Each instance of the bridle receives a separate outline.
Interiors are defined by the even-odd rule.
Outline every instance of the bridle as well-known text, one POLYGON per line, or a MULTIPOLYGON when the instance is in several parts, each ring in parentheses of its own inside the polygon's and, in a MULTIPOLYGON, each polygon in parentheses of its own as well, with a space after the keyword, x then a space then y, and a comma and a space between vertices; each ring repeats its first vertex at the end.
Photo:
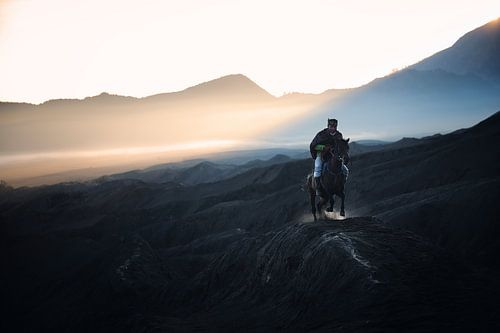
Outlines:
MULTIPOLYGON (((343 157, 339 156, 341 155, 339 152, 338 143, 339 142, 335 141, 335 146, 329 149, 328 153, 331 155, 330 160, 336 160, 341 166, 343 162, 343 157)), ((340 170, 336 172, 332 170, 328 167, 329 164, 327 163, 326 171, 330 174, 333 175, 337 175, 342 172, 340 167, 339 169, 340 170)))

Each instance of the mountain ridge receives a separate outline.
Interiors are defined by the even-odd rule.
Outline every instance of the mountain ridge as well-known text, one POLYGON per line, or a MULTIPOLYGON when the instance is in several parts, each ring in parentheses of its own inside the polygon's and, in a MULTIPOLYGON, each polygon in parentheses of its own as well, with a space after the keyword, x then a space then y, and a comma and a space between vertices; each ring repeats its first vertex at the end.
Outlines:
MULTIPOLYGON (((429 70, 438 69, 442 69, 457 74, 478 73, 475 71, 468 71, 466 66, 446 66, 445 64, 450 57, 450 52, 454 53, 451 57, 463 51, 455 51, 460 48, 467 48, 466 54, 472 53, 470 43, 477 48, 483 48, 488 45, 492 47, 485 47, 493 54, 499 55, 500 52, 495 52, 500 46, 500 18, 497 18, 467 33, 461 37, 451 46, 407 67, 409 69, 429 70)), ((141 97, 125 96, 103 92, 95 96, 90 96, 79 99, 75 98, 48 100, 41 103, 12 102, 0 101, 0 104, 19 104, 40 105, 52 101, 78 101, 96 98, 105 95, 116 97, 126 97, 132 99, 142 100, 150 98, 158 98, 181 93, 193 93, 205 90, 205 92, 212 90, 218 90, 220 86, 234 88, 239 86, 254 89, 257 95, 276 98, 243 74, 229 74, 190 86, 184 89, 170 92, 165 92, 141 97)), ((327 89, 322 93, 316 94, 297 92, 283 95, 282 97, 289 98, 293 98, 297 95, 317 96, 323 94, 333 94, 363 87, 370 83, 357 87, 338 89, 327 89)), ((490 61, 489 65, 496 65, 500 62, 498 58, 486 59, 490 61)), ((463 55, 459 58, 467 58, 467 55, 463 55)), ((376 77, 374 80, 381 79, 376 77)), ((386 77, 393 75, 394 73, 387 76, 386 77)))
POLYGON ((312 129, 324 128, 324 120, 333 117, 339 119, 341 131, 363 139, 378 139, 394 141, 404 136, 423 136, 438 132, 446 132, 461 127, 468 127, 497 111, 500 105, 500 19, 496 19, 462 36, 453 46, 404 69, 374 80, 320 105, 309 113, 314 116, 303 117, 282 127, 275 133, 266 133, 268 139, 294 133, 290 140, 298 140, 308 138, 312 129), (478 45, 488 44, 483 47, 474 47, 478 38, 478 45), (479 56, 471 56, 477 52, 479 56), (463 64, 461 59, 467 59, 463 64), (498 81, 494 79, 498 75, 498 81))
POLYGON ((442 69, 452 73, 461 74, 471 73, 477 75, 494 83, 500 86, 500 17, 481 26, 467 33, 456 41, 452 46, 433 55, 409 67, 414 69, 425 70, 442 69))
MULTIPOLYGON (((334 117, 340 120, 340 129, 346 137, 357 139, 378 139, 394 141, 407 136, 419 137, 439 132, 444 133, 462 127, 467 127, 495 112, 500 107, 500 88, 476 73, 452 73, 441 68, 425 70, 418 70, 411 67, 383 78, 379 78, 361 87, 343 90, 328 90, 321 94, 292 94, 279 97, 272 96, 244 75, 235 74, 202 83, 178 92, 168 93, 139 98, 112 95, 105 93, 82 100, 57 100, 41 105, 0 103, 0 152, 13 155, 58 151, 92 151, 106 148, 167 146, 208 140, 213 137, 231 140, 247 140, 257 133, 262 144, 300 143, 307 144, 315 132, 324 127, 325 119, 334 117)), ((4 171, 12 178, 26 177, 15 173, 26 168, 20 167, 4 171)), ((481 27, 465 37, 466 44, 481 31, 481 27)), ((56 173, 63 170, 47 170, 45 174, 56 173)))
POLYGON ((242 74, 229 74, 218 78, 199 83, 181 90, 148 95, 143 97, 138 97, 115 94, 106 92, 102 92, 97 95, 80 98, 72 98, 52 99, 39 103, 17 102, 0 101, 0 107, 17 106, 25 105, 38 106, 72 102, 101 101, 107 102, 138 101, 148 101, 161 99, 167 97, 173 97, 186 96, 187 99, 197 95, 211 95, 215 96, 229 91, 235 97, 240 96, 249 96, 272 100, 277 99, 246 76, 242 74))

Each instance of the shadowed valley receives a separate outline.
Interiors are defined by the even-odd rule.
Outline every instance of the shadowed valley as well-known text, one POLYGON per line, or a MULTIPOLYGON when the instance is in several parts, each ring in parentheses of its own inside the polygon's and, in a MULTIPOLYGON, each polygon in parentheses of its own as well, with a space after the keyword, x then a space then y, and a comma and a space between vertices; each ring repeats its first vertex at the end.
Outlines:
POLYGON ((351 173, 347 182, 347 219, 312 222, 307 194, 301 190, 313 164, 310 158, 278 156, 272 159, 236 164, 201 161, 173 168, 169 165, 99 178, 93 181, 14 189, 5 184, 0 187, 1 254, 4 265, 0 286, 5 319, 1 324, 10 330, 85 332, 187 331, 200 330, 225 331, 245 330, 250 331, 323 331, 342 330, 351 332, 493 330, 498 329, 499 268, 498 225, 500 113, 496 114, 473 127, 451 133, 375 146, 359 146, 350 166, 351 173))

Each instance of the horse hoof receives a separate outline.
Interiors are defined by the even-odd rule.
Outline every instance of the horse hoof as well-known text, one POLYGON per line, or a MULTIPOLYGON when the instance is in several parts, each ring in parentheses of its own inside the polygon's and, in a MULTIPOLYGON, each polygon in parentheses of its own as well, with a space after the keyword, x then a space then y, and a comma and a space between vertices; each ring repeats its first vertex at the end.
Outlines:
POLYGON ((345 217, 345 211, 341 211, 340 214, 341 216, 345 217))
POLYGON ((333 208, 327 208, 326 211, 329 212, 333 212, 333 208))

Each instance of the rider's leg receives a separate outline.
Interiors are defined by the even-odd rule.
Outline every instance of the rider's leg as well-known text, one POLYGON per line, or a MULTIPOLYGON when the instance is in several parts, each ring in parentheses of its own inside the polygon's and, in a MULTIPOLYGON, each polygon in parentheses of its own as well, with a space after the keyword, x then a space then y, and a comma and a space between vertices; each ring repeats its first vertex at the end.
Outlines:
POLYGON ((314 167, 314 177, 316 189, 316 195, 321 195, 320 190, 321 185, 320 182, 320 178, 322 170, 323 162, 321 158, 320 154, 318 154, 315 160, 314 167))
POLYGON ((349 170, 346 165, 342 163, 342 173, 344 174, 346 181, 349 174, 349 170))

